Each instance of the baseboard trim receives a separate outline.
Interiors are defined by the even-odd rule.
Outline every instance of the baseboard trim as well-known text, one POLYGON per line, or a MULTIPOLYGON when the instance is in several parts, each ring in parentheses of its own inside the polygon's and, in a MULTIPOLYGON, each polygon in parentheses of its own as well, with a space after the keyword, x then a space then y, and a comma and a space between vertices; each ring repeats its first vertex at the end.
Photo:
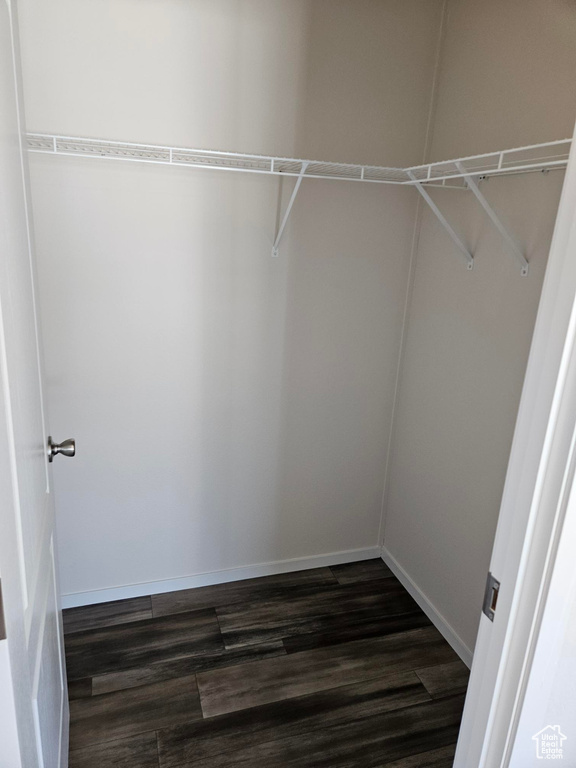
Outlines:
POLYGON ((466 665, 470 668, 472 663, 473 653, 420 588, 386 548, 382 547, 381 555, 383 560, 425 613, 466 665))
POLYGON ((381 557, 381 548, 376 546, 367 548, 351 550, 308 557, 296 558, 228 569, 153 582, 146 582, 98 590, 64 594, 61 599, 63 609, 105 602, 206 586, 296 571, 347 563, 365 559, 373 559, 381 557))

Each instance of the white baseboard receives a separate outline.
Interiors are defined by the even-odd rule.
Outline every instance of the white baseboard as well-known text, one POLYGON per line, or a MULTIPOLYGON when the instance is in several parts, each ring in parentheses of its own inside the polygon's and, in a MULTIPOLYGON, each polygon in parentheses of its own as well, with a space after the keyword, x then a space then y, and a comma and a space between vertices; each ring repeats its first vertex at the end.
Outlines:
POLYGON ((466 665, 470 668, 472 663, 473 653, 420 588, 386 548, 382 546, 382 559, 414 599, 450 645, 466 665))
POLYGON ((351 550, 309 557, 304 557, 222 570, 166 580, 133 584, 99 590, 64 594, 61 599, 63 609, 105 602, 168 592, 249 579, 277 574, 347 563, 367 559, 381 558, 381 548, 376 546, 368 548, 351 550))

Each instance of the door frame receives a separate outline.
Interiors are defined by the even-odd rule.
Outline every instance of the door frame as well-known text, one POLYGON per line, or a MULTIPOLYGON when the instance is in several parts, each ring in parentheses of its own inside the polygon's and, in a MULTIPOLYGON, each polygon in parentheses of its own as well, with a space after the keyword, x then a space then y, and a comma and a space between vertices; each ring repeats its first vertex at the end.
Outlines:
POLYGON ((455 759, 454 768, 506 768, 509 763, 559 543, 570 490, 574 477, 573 442, 576 431, 576 138, 575 134, 563 187, 519 409, 490 566, 490 571, 501 584, 493 623, 483 613, 480 622, 469 686, 455 759))

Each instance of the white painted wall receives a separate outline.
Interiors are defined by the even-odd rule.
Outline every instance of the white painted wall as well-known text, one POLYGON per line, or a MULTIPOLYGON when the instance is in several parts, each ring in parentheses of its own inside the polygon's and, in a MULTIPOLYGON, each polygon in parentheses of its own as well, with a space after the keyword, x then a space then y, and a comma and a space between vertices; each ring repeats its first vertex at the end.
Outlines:
MULTIPOLYGON (((473 196, 451 191, 435 192, 435 199, 476 254, 475 271, 467 272, 455 247, 429 211, 423 213, 404 352, 385 514, 384 546, 470 651, 473 647, 518 405, 563 174, 554 173, 491 180, 481 186, 485 195, 525 247, 530 264, 530 277, 524 278, 473 196)), ((572 2, 551 3, 546 0, 450 0, 441 62, 431 159, 442 159, 571 136, 576 113, 576 8, 572 2)))
MULTIPOLYGON (((411 190, 305 181, 278 260, 269 257, 280 197, 278 180, 222 173, 37 156, 31 162, 51 424, 55 438, 77 437, 77 458, 55 463, 63 592, 67 594, 166 580, 267 562, 376 547, 416 194, 411 190)), ((442 2, 427 0, 284 0, 104 1, 96 7, 87 0, 57 0, 49 8, 23 0, 22 23, 29 129, 141 141, 394 164, 422 156, 442 2)))
POLYGON ((96 8, 90 0, 57 0, 49 5, 21 0, 24 71, 27 87, 27 109, 30 130, 184 146, 366 163, 407 164, 422 151, 427 122, 430 85, 442 0, 172 0, 101 0, 96 8))

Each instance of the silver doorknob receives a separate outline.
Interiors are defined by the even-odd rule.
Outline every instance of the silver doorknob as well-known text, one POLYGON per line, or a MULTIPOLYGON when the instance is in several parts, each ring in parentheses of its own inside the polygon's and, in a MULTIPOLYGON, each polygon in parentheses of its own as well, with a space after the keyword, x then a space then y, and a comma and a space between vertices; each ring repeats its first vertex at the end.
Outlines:
POLYGON ((59 444, 53 443, 50 435, 48 438, 48 454, 49 462, 52 463, 55 456, 60 454, 67 457, 75 457, 75 439, 71 438, 65 440, 59 444))

